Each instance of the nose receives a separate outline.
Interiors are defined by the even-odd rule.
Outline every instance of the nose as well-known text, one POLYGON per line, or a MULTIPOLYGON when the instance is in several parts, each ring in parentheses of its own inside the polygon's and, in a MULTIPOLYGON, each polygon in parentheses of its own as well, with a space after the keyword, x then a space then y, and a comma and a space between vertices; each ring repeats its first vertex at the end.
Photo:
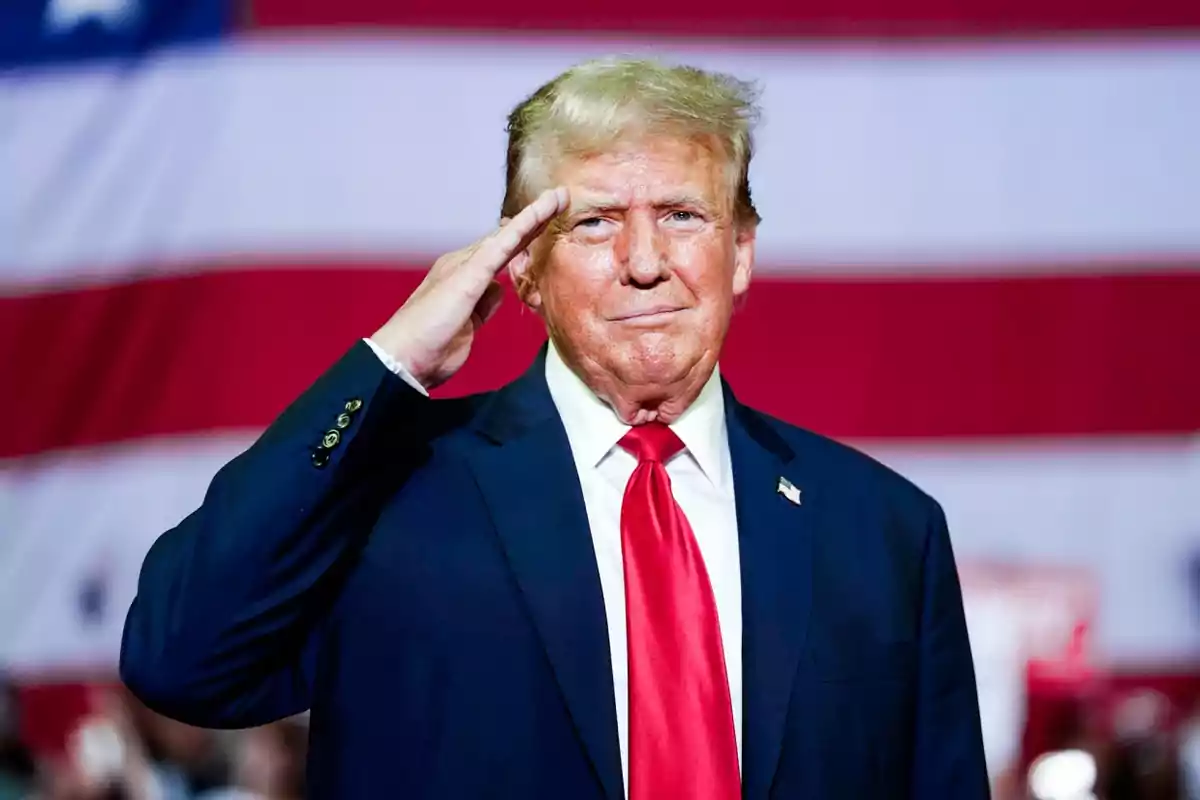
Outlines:
POLYGON ((616 244, 618 262, 621 266, 623 282, 639 287, 649 288, 667 279, 669 275, 667 246, 652 214, 633 213, 628 215, 618 237, 616 244))

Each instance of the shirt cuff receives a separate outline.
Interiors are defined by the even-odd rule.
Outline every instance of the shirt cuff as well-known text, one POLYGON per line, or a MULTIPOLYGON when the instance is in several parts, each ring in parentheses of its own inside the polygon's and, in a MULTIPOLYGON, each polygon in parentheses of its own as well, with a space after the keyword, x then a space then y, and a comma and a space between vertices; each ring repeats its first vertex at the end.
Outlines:
POLYGON ((428 397, 428 392, 412 374, 399 362, 393 358, 371 339, 364 338, 365 343, 388 369, 399 377, 415 390, 428 397))

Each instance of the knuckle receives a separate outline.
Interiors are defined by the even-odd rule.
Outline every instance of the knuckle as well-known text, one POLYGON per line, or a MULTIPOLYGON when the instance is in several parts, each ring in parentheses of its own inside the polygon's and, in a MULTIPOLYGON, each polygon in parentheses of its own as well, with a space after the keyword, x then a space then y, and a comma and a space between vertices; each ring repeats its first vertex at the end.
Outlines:
POLYGON ((430 272, 441 272, 452 266, 460 258, 459 251, 455 251, 443 255, 436 259, 430 272))

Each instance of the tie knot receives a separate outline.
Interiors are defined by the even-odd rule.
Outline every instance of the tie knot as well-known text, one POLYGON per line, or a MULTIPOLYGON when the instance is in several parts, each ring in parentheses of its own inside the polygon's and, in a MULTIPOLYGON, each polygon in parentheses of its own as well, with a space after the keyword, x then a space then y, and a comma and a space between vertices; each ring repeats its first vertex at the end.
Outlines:
POLYGON ((634 427, 620 440, 619 445, 637 458, 639 462, 664 462, 684 448, 683 442, 666 424, 653 422, 634 427))

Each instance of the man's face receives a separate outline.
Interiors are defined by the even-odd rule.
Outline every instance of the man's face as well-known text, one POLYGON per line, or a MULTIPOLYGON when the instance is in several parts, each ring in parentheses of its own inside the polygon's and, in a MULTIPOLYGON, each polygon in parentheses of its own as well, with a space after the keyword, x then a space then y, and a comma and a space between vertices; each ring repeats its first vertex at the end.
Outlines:
POLYGON ((533 251, 536 262, 534 288, 524 299, 544 317, 557 346, 591 385, 610 383, 650 401, 670 396, 678 387, 701 386, 717 362, 737 297, 748 289, 754 249, 754 228, 736 226, 723 160, 699 143, 660 137, 589 157, 564 160, 552 176, 553 183, 570 189, 570 207, 533 251))

